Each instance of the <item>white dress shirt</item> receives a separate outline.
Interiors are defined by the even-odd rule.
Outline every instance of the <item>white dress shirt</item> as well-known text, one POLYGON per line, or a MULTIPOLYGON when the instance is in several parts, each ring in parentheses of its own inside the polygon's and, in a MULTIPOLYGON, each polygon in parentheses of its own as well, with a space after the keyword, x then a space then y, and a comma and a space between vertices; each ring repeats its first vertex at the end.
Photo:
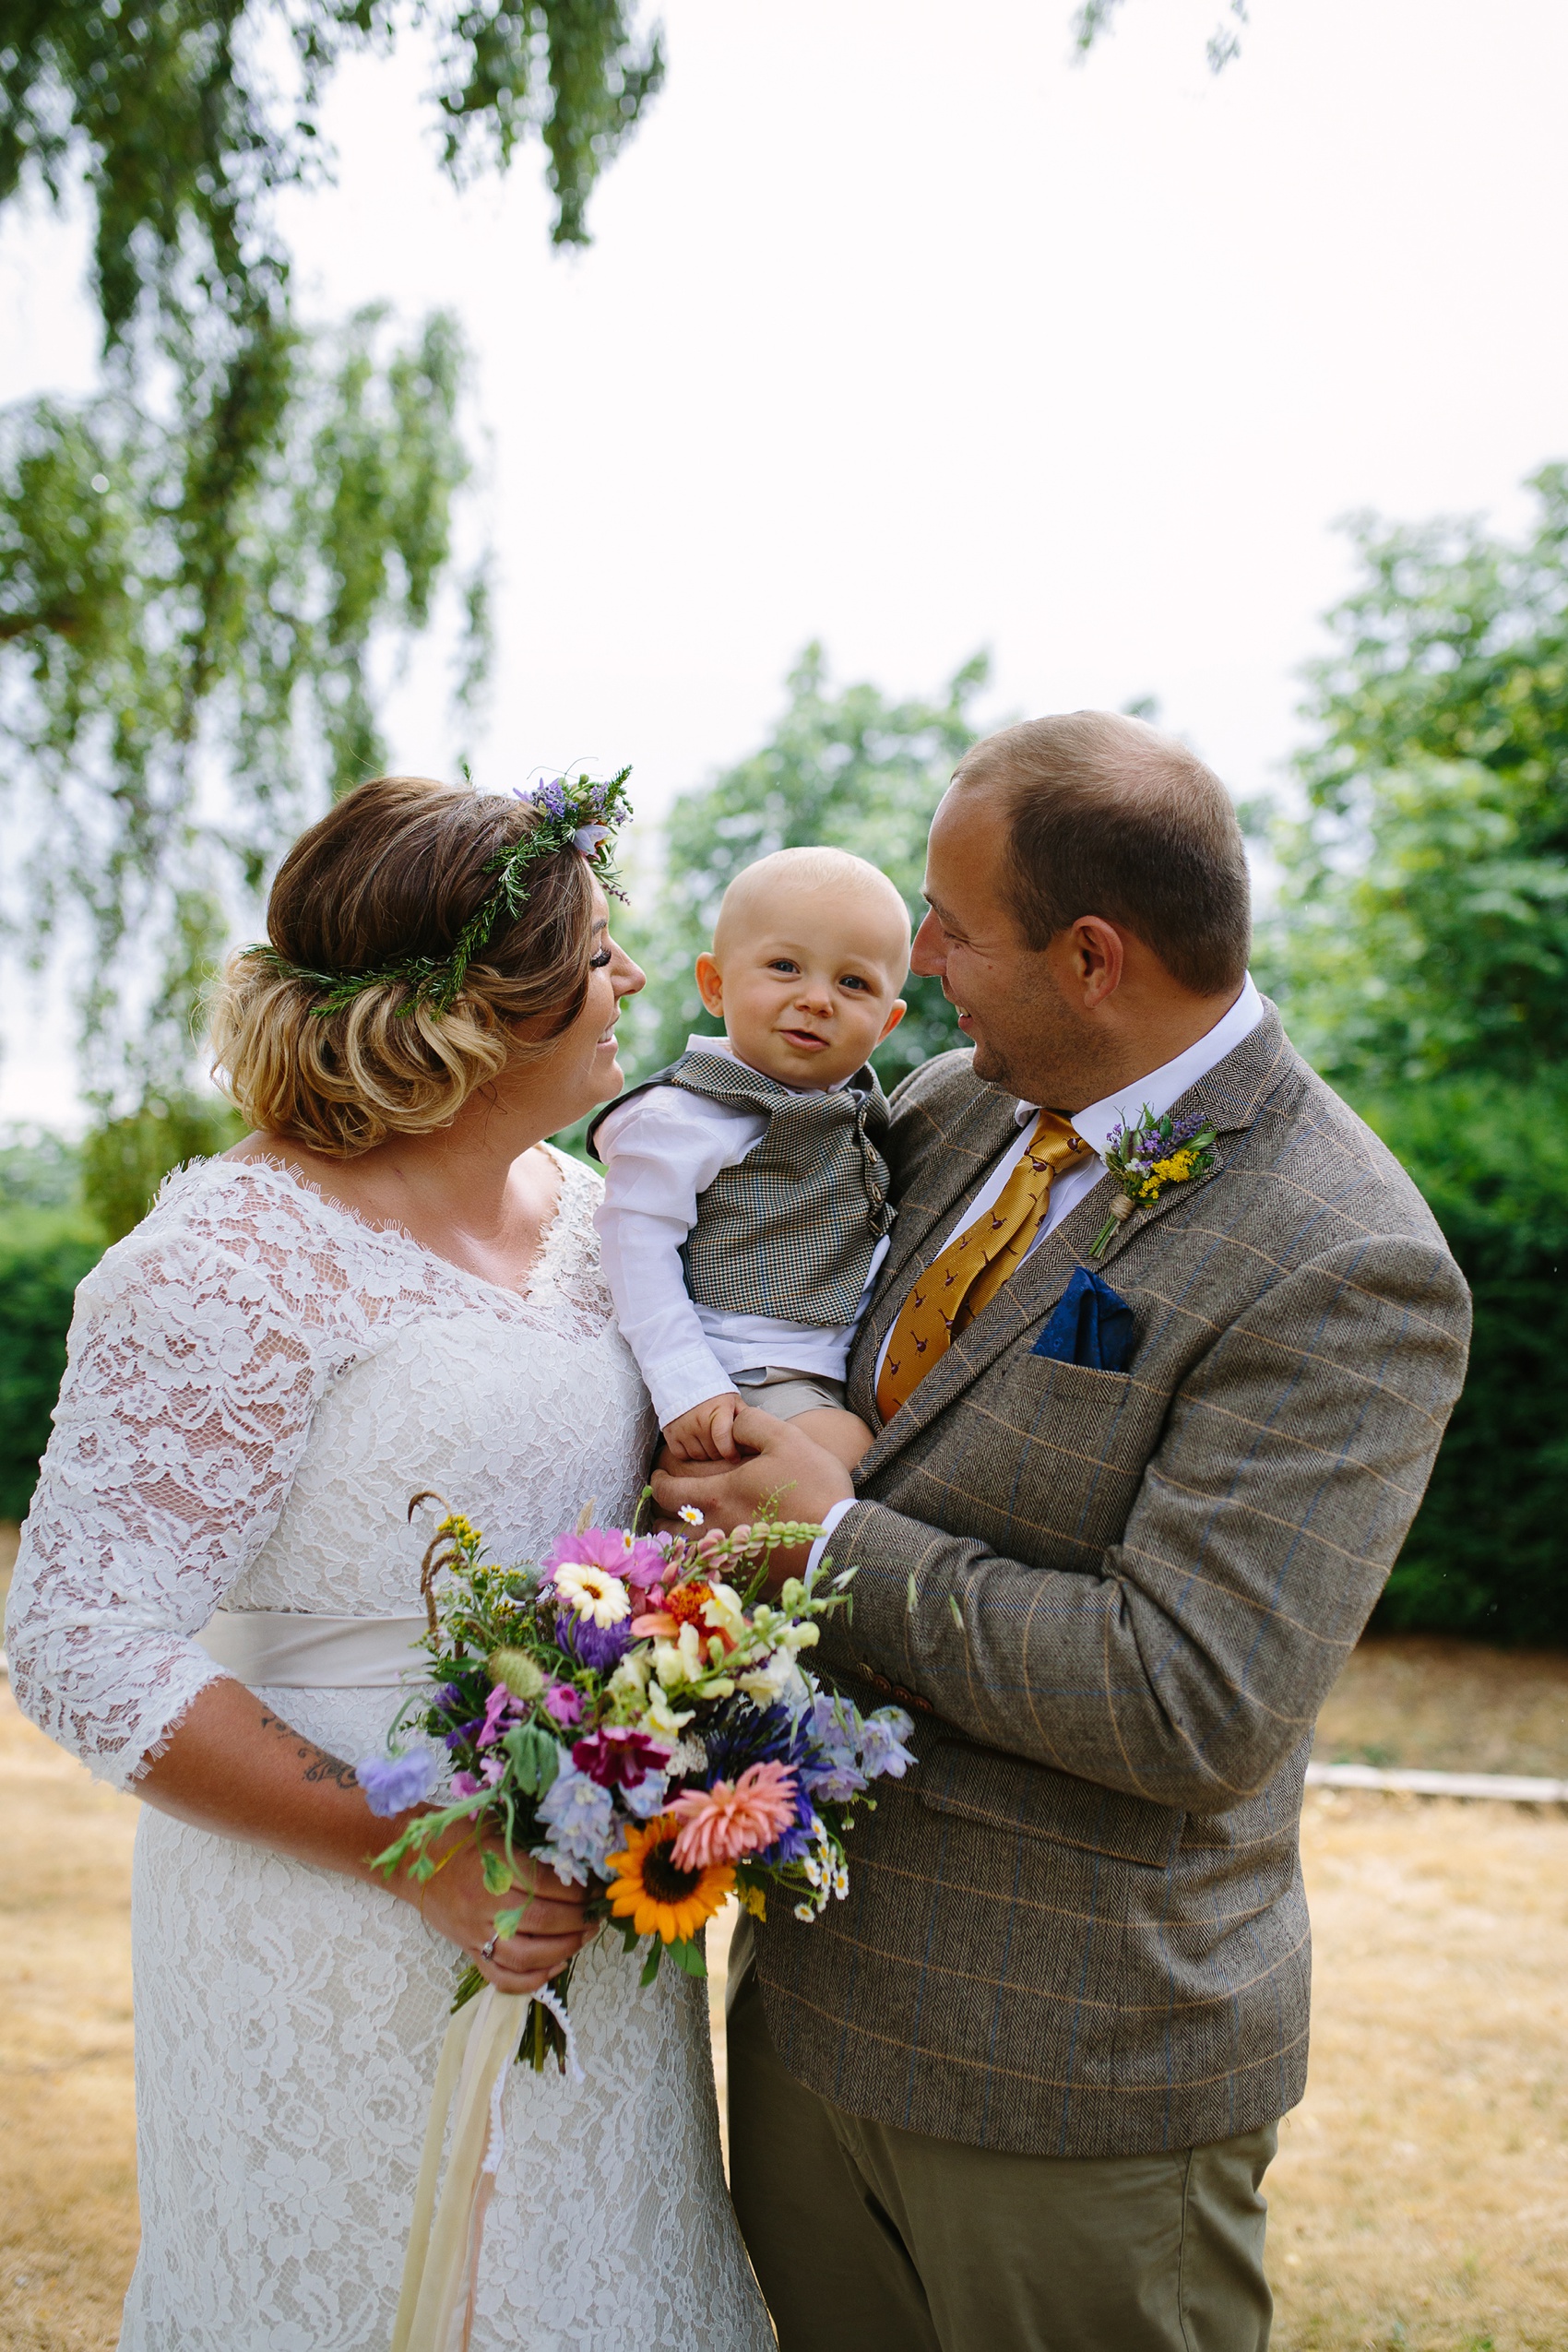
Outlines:
MULTIPOLYGON (((1071 1124, 1099 1156, 1058 1175, 1051 1184, 1048 1212, 1025 1259, 1053 1231, 1104 1176, 1104 1159, 1113 1131, 1124 1124, 1141 1124, 1145 1117, 1158 1118, 1244 1039, 1263 1018, 1264 1003, 1249 974, 1235 1003, 1207 1034, 1163 1065, 1075 1114, 1071 1124)), ((1040 1106, 1019 1101, 1014 1116, 1022 1136, 1004 1148, 984 1182, 959 1213, 942 1241, 942 1249, 995 1203, 1023 1153, 1023 1135, 1032 1132, 1040 1106)), ((816 1565, 828 1537, 857 1498, 850 1497, 834 1505, 823 1522, 826 1534, 812 1548, 811 1565, 816 1565)), ((893 1335, 890 1328, 876 1360, 878 1378, 893 1335)))
MULTIPOLYGON (((889 1244, 885 1237, 878 1242, 857 1314, 849 1324, 826 1327, 707 1309, 690 1298, 680 1252, 696 1220, 698 1197, 724 1168, 739 1164, 768 1129, 767 1114, 671 1086, 657 1086, 609 1111, 595 1139, 607 1170, 603 1200, 596 1214, 604 1269, 623 1335, 637 1360, 661 1427, 699 1403, 734 1389, 736 1373, 773 1366, 842 1381, 849 1348, 889 1244)), ((686 1050, 738 1059, 728 1039, 694 1035, 686 1050)))

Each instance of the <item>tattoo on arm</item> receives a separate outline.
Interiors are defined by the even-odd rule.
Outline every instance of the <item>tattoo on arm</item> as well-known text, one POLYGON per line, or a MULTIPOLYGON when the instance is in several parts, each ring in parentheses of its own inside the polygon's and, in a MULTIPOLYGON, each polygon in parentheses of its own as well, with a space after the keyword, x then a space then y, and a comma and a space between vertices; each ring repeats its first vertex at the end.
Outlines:
POLYGON ((262 1716, 262 1729, 275 1732, 293 1742, 297 1758, 304 1767, 303 1778, 307 1784, 319 1785, 329 1784, 358 1794, 359 1785, 353 1766, 304 1739, 290 1724, 264 1710, 262 1716))

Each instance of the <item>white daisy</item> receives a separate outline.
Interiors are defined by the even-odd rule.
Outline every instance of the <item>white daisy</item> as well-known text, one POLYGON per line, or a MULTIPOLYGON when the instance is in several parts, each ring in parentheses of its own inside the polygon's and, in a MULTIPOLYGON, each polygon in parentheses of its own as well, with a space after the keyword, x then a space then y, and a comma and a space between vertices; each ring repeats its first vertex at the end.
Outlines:
POLYGON ((628 1617, 632 1604, 625 1584, 607 1571, 586 1562, 570 1562, 554 1570, 555 1589, 580 1616, 605 1629, 628 1617))

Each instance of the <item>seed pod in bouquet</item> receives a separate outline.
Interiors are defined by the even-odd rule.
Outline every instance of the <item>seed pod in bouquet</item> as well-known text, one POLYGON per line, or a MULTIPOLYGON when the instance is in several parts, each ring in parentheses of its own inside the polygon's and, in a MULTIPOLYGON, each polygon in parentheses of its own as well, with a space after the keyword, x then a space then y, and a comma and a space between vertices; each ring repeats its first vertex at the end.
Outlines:
POLYGON ((487 1664, 493 1681, 503 1685, 521 1701, 530 1703, 540 1698, 547 1688, 547 1678, 536 1660, 525 1650, 499 1646, 489 1655, 487 1664))

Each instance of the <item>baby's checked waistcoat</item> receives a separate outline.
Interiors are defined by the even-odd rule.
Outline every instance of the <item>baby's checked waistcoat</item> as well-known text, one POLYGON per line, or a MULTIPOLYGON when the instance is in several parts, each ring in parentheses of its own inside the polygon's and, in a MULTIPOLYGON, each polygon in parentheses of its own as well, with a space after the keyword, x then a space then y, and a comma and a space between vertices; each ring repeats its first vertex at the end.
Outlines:
POLYGON ((881 1149, 890 1123, 888 1101, 869 1064, 833 1091, 796 1091, 726 1054, 690 1051, 635 1090, 665 1084, 768 1117, 767 1132, 737 1165, 722 1170, 697 1199, 697 1218, 683 1252, 690 1295, 703 1308, 825 1328, 847 1325, 858 1311, 879 1241, 892 1227, 888 1168, 881 1149))

